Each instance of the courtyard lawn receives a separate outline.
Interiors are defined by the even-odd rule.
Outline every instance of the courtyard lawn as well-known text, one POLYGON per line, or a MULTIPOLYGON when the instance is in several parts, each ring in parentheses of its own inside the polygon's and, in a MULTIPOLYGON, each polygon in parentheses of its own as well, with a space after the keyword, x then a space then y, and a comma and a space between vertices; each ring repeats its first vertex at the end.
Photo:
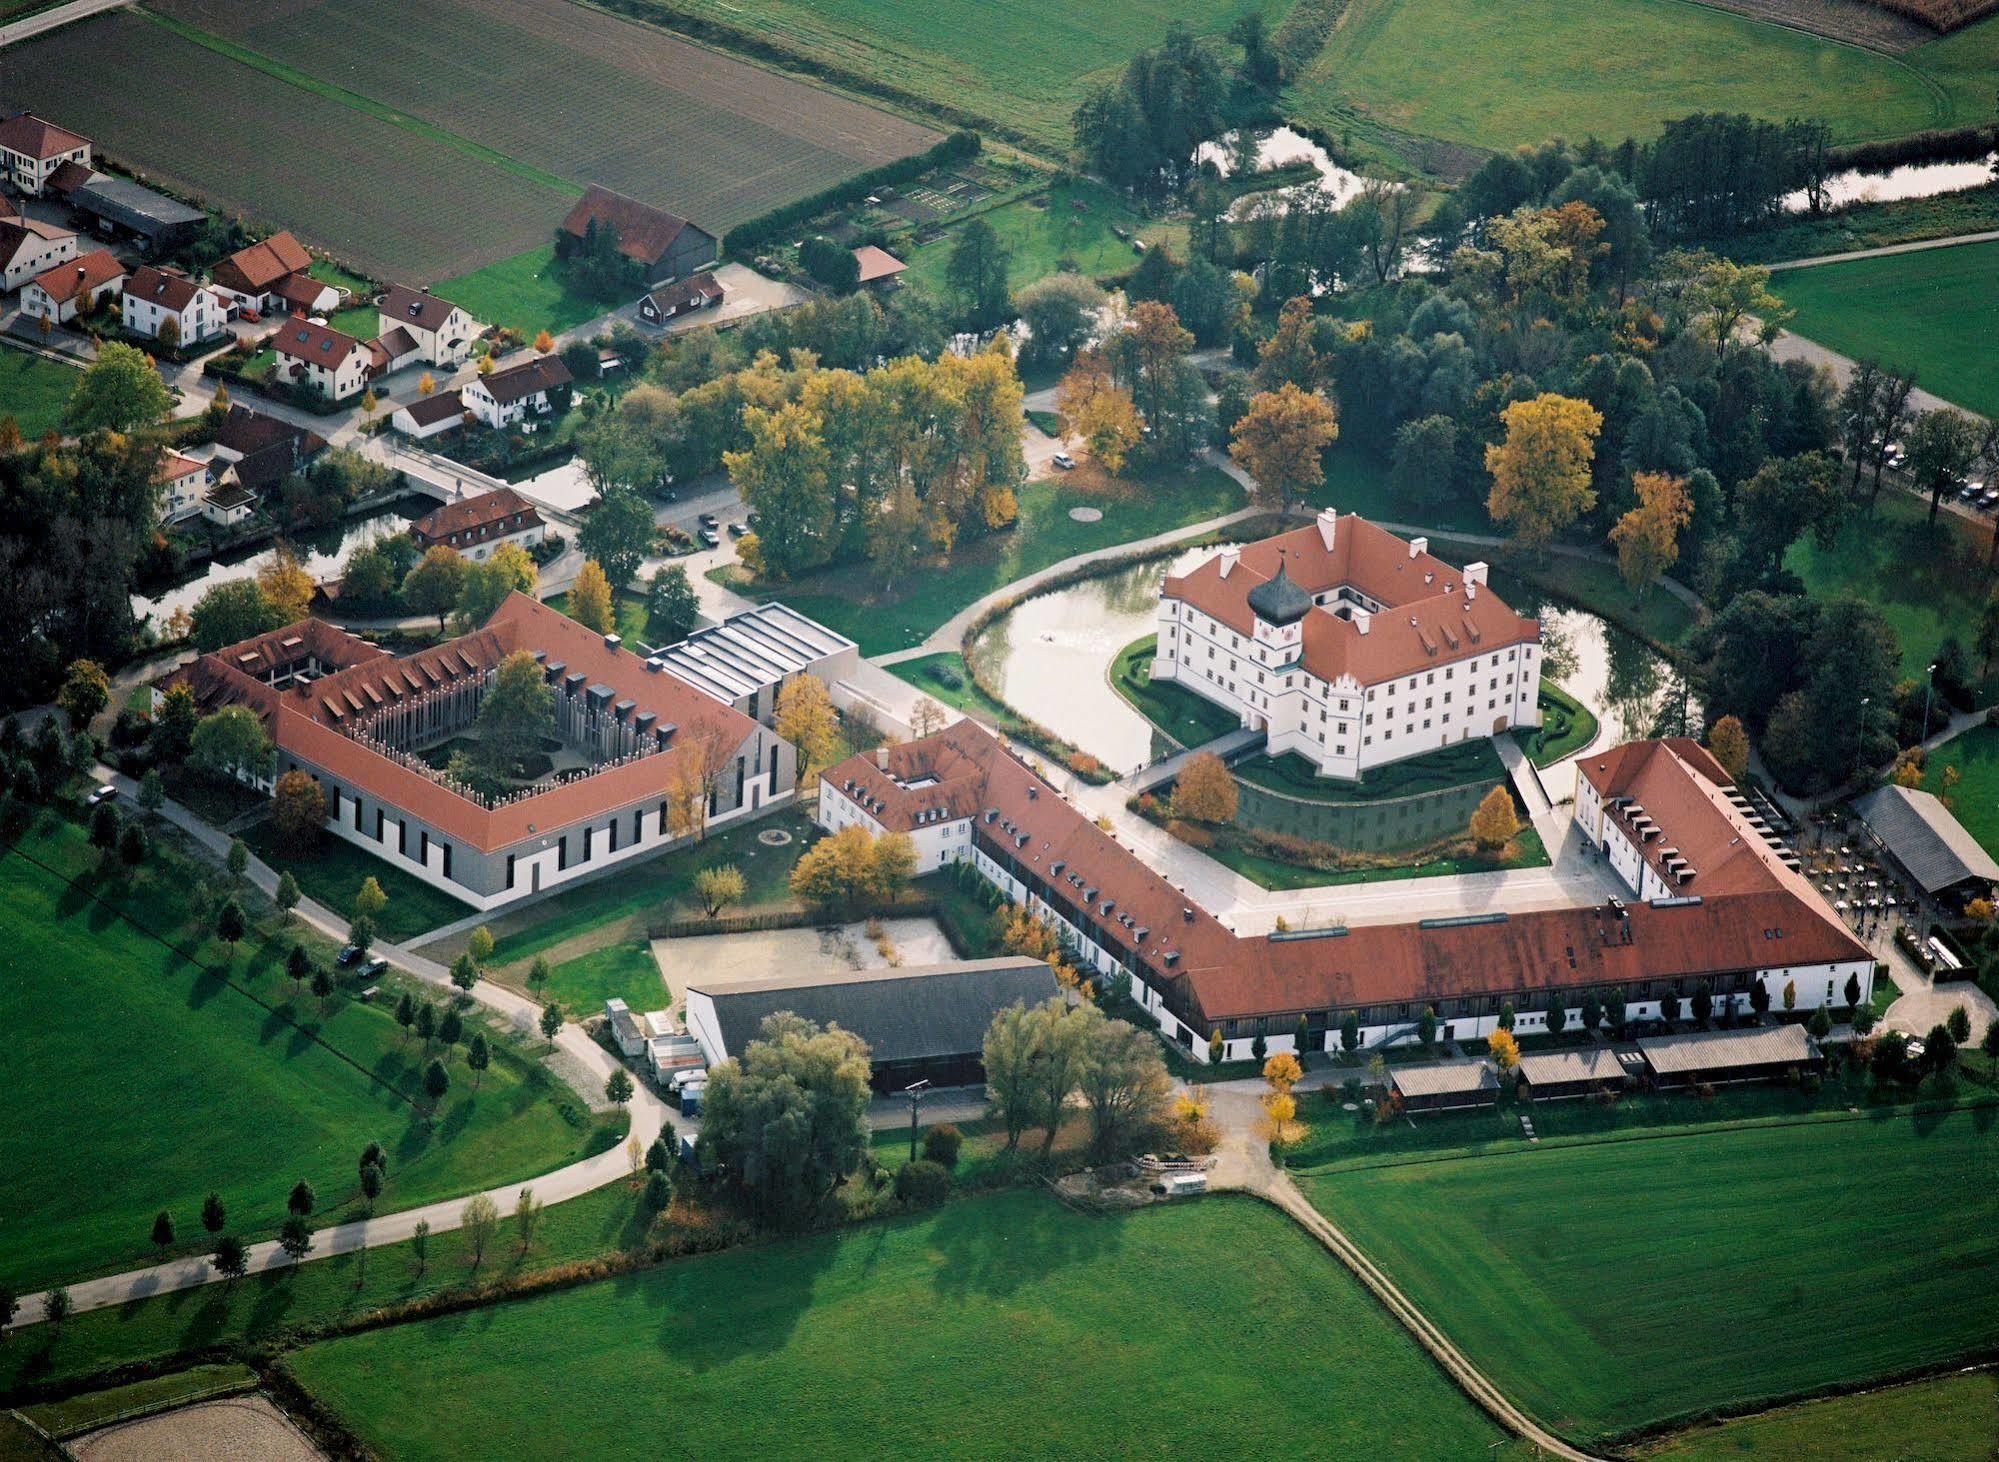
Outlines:
POLYGON ((531 341, 544 327, 555 335, 602 316, 624 301, 601 301, 575 290, 556 263, 553 244, 546 244, 437 284, 434 292, 460 306, 480 321, 514 328, 531 341))
POLYGON ((0 947, 32 952, 0 986, 0 1019, 12 1033, 8 1066, 16 1110, 36 1116, 0 1130, 1 1282, 23 1288, 156 1262, 148 1234, 154 1212, 167 1208, 178 1226, 177 1254, 208 1246, 197 1216, 206 1191, 222 1195, 232 1232, 246 1239, 268 1237, 283 1219, 286 1192, 302 1176, 318 1191, 315 1225, 349 1215, 359 1203, 355 1158, 369 1140, 381 1140, 390 1154, 385 1212, 560 1167, 590 1149, 599 1131, 545 1072, 502 1044, 476 1092, 462 1061, 448 1058, 454 1084, 434 1115, 419 1105, 423 1050, 405 1039, 386 1009, 336 994, 325 1012, 309 994, 294 994, 282 967, 293 938, 256 929, 233 955, 209 934, 227 879, 198 869, 168 845, 134 874, 105 877, 79 829, 46 813, 0 860, 0 947))
POLYGON ((960 653, 952 650, 897 663, 890 668, 895 675, 918 688, 941 705, 964 712, 978 714, 1005 723, 1017 719, 1017 714, 1008 707, 985 694, 973 681, 960 653))
POLYGON ((1806 1389, 1865 1380, 1989 1349, 1999 1337, 1999 1313, 1988 1278, 1999 1264, 1999 1232, 1986 1220, 1999 1141, 1991 1107, 1656 1135, 1338 1170, 1303 1180, 1310 1198, 1350 1234, 1507 1394, 1564 1435, 1599 1439, 1719 1408, 1749 1407, 1806 1389))
POLYGON ((12 417, 24 437, 33 440, 52 430, 60 430, 66 405, 81 371, 18 348, 0 348, 0 418, 12 417))
POLYGON ((1992 367, 1991 341, 1999 331, 1999 240, 1780 272, 1771 286, 1797 313, 1787 328, 1837 352, 1914 372, 1922 388, 1979 414, 1999 416, 1999 374, 1992 367))
POLYGON ((1331 132, 1378 129, 1492 149, 1538 144, 1551 137, 1651 138, 1667 120, 1702 111, 1744 112, 1776 120, 1803 113, 1826 119, 1837 141, 1854 141, 1982 120, 1989 107, 1990 57, 1926 46, 1894 58, 1722 10, 1664 0, 1598 0, 1583 11, 1555 0, 1354 0, 1314 64, 1289 92, 1288 113, 1331 132), (1965 76, 1941 89, 1925 73, 1930 60, 1965 76), (1981 74, 1988 85, 1984 96, 1970 84, 1981 74))
POLYGON ((1295 798, 1338 804, 1348 804, 1392 799, 1477 784, 1492 784, 1506 781, 1507 772, 1489 738, 1481 737, 1369 770, 1358 783, 1321 777, 1303 756, 1290 752, 1274 757, 1266 753, 1246 759, 1233 769, 1242 781, 1295 798))
POLYGON ((1924 790, 1951 798, 1951 810, 1959 822, 1989 852, 1999 857, 1999 728, 1978 725, 1928 752, 1925 764, 1924 790), (1945 768, 1956 768, 1959 779, 1954 787, 1945 785, 1945 768))
POLYGON ((574 1018, 600 1013, 606 1000, 615 997, 624 999, 632 1010, 640 1012, 656 1009, 667 1003, 667 991, 657 962, 646 943, 620 943, 589 951, 551 966, 549 981, 535 994, 537 999, 556 1002, 574 1018))
POLYGON ((332 833, 323 834, 313 852, 296 855, 284 844, 273 821, 267 818, 240 834, 251 851, 276 870, 292 872, 303 893, 343 918, 351 917, 359 890, 369 877, 375 878, 389 901, 375 922, 378 934, 391 943, 402 943, 477 912, 474 907, 332 833))
MULTIPOLYGON (((1136 267, 1142 256, 1133 246, 1134 237, 1152 246, 1168 246, 1177 257, 1185 257, 1185 225, 1151 221, 1136 212, 1113 190, 1088 178, 1054 184, 1043 193, 998 207, 981 215, 1010 251, 1009 279, 1015 289, 1061 269, 1104 281, 1121 277, 1136 267), (1119 238, 1118 227, 1131 237, 1119 238)), ((947 228, 939 237, 907 254, 908 271, 903 277, 935 295, 947 294, 946 271, 957 230, 947 228)))
MULTIPOLYGON (((649 612, 644 597, 628 590, 614 594, 613 604, 616 623, 615 628, 627 645, 650 644, 649 612)), ((569 595, 565 592, 549 596, 544 602, 551 608, 566 615, 570 612, 568 607, 569 595)))
POLYGON ((1811 1458, 1815 1462, 1871 1462, 1890 1457, 1919 1457, 1928 1462, 1990 1462, 1999 1432, 1999 1374, 1989 1371, 1951 1375, 1871 1392, 1801 1403, 1764 1414, 1684 1432, 1645 1449, 1640 1455, 1682 1462, 1724 1462, 1744 1458, 1811 1458))
POLYGON ((1157 647, 1157 634, 1146 635, 1119 652, 1108 670, 1112 688, 1144 718, 1182 746, 1197 746, 1237 729, 1239 719, 1224 708, 1170 681, 1153 684, 1150 669, 1157 647))
POLYGON ((495 1455, 623 1454, 637 1437, 694 1439, 712 1454, 823 1455, 865 1446, 882 1456, 1115 1456, 1202 1436, 1244 1453, 1292 1445, 1305 1436, 1326 1455, 1484 1456, 1503 1436, 1317 1244, 1277 1212, 1247 1199, 1218 1197, 1113 1218, 1080 1214, 1035 1191, 953 1201, 936 1213, 666 1264, 635 1276, 440 1319, 341 1337, 289 1355, 287 1371, 374 1451, 409 1461, 460 1455, 470 1434, 495 1455), (617 1405, 577 1405, 575 1388, 549 1384, 551 1374, 589 1375, 591 1393, 617 1405), (1337 1377, 1356 1404, 1329 1406, 1316 1378, 1337 1377))
POLYGON ((1435 857, 1401 864, 1342 870, 1313 868, 1262 856, 1224 838, 1204 850, 1209 856, 1266 889, 1280 891, 1498 871, 1547 866, 1549 861, 1541 836, 1530 824, 1524 824, 1513 842, 1499 856, 1435 857))
MULTIPOLYGON (((1019 492, 1019 518, 1012 527, 961 547, 948 563, 916 565, 893 594, 882 592, 870 569, 846 565, 767 590, 767 594, 855 639, 865 657, 916 646, 958 612, 983 596, 1075 554, 1111 547, 1225 515, 1243 506, 1241 488, 1219 469, 1199 468, 1191 471, 1097 485, 1070 479, 1029 481, 1019 492), (1068 515, 1074 507, 1098 508, 1103 516, 1096 522, 1079 522, 1068 515)), ((736 588, 755 594, 736 565, 710 572, 736 588)))
POLYGON ((1945 511, 1933 527, 1928 524, 1928 502, 1884 486, 1874 516, 1857 516, 1843 528, 1831 550, 1821 549, 1807 535, 1787 554, 1786 567, 1797 573, 1809 593, 1821 599, 1850 595, 1878 609, 1898 635, 1904 674, 1920 680, 1945 636, 1954 635, 1969 646, 1991 582, 1985 566, 1990 549, 1989 534, 1945 511))
POLYGON ((1541 727, 1515 733, 1519 743, 1538 767, 1546 768, 1589 745, 1599 729, 1597 719, 1589 709, 1545 677, 1539 686, 1539 702, 1543 720, 1541 727))

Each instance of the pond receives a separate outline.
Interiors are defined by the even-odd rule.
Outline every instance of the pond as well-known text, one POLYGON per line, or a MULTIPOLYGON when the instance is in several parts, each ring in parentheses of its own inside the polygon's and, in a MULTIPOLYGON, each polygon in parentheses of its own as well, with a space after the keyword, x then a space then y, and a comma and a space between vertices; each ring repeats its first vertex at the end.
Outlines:
MULTIPOLYGON (((428 497, 413 494, 358 517, 350 518, 319 532, 293 537, 289 541, 314 581, 334 576, 353 550, 384 537, 405 532, 411 522, 438 506, 428 497)), ((134 614, 164 620, 177 609, 191 610, 207 590, 222 581, 251 577, 272 558, 276 542, 268 540, 209 559, 201 564, 193 577, 153 596, 133 595, 134 614)))
MULTIPOLYGON (((1924 198, 1983 187, 1993 182, 1999 161, 1999 151, 1977 160, 1910 164, 1879 171, 1851 170, 1831 176, 1827 186, 1827 207, 1836 209, 1858 203, 1924 198)), ((1809 200, 1803 190, 1786 195, 1780 204, 1786 213, 1806 213, 1809 209, 1809 200)))
MULTIPOLYGON (((1258 133, 1257 171, 1267 171, 1302 163, 1310 164, 1318 174, 1318 182, 1304 186, 1323 193, 1336 209, 1360 193, 1368 178, 1337 164, 1320 144, 1290 127, 1279 126, 1267 133, 1258 133)), ((1237 134, 1231 131, 1218 140, 1202 144, 1195 152, 1195 162, 1212 161, 1224 177, 1230 173, 1237 134)), ((1234 213, 1239 218, 1264 206, 1281 207, 1283 200, 1301 190, 1288 187, 1245 197, 1237 202, 1234 213)))

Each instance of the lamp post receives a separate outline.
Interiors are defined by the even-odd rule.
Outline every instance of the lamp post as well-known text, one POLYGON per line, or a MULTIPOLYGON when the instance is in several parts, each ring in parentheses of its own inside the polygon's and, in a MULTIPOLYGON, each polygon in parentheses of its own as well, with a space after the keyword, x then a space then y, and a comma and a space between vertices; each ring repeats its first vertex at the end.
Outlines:
POLYGON ((910 1113, 909 1160, 913 1163, 916 1159, 920 1106, 923 1096, 932 1083, 927 1079, 921 1079, 906 1088, 904 1094, 910 1101, 910 1113))
POLYGON ((1861 759, 1863 751, 1868 707, 1871 703, 1871 697, 1863 696, 1860 701, 1860 712, 1856 720, 1856 744, 1852 779, 1857 785, 1859 777, 1861 759))
POLYGON ((1919 745, 1926 743, 1930 733, 1928 723, 1932 700, 1934 673, 1938 665, 1932 661, 1927 668, 1924 714, 1919 739, 1919 745))

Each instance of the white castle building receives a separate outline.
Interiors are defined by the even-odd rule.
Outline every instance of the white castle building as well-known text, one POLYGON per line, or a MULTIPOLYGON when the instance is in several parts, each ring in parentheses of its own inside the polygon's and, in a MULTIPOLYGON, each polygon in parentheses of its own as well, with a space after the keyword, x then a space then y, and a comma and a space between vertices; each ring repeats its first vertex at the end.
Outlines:
POLYGON ((1539 725, 1540 624, 1518 615, 1487 587, 1487 564, 1473 562, 1460 571, 1428 552, 1427 539, 1404 540, 1358 516, 1327 510, 1313 524, 1218 554, 1163 586, 1153 680, 1177 683, 1235 713, 1245 728, 1264 730, 1273 756, 1296 751, 1326 776, 1352 780, 1377 767, 1468 740, 1539 725))

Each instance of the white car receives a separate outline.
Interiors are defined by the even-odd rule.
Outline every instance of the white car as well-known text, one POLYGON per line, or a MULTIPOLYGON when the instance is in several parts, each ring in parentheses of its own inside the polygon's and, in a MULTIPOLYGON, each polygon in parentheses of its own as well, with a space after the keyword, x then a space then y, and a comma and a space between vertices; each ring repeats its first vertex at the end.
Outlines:
POLYGON ((1057 469, 1065 471, 1073 470, 1076 464, 1073 457, 1066 452, 1056 452, 1052 458, 1052 463, 1057 469))
POLYGON ((120 793, 116 786, 109 784, 98 784, 88 796, 87 805, 93 807, 116 800, 120 793))

